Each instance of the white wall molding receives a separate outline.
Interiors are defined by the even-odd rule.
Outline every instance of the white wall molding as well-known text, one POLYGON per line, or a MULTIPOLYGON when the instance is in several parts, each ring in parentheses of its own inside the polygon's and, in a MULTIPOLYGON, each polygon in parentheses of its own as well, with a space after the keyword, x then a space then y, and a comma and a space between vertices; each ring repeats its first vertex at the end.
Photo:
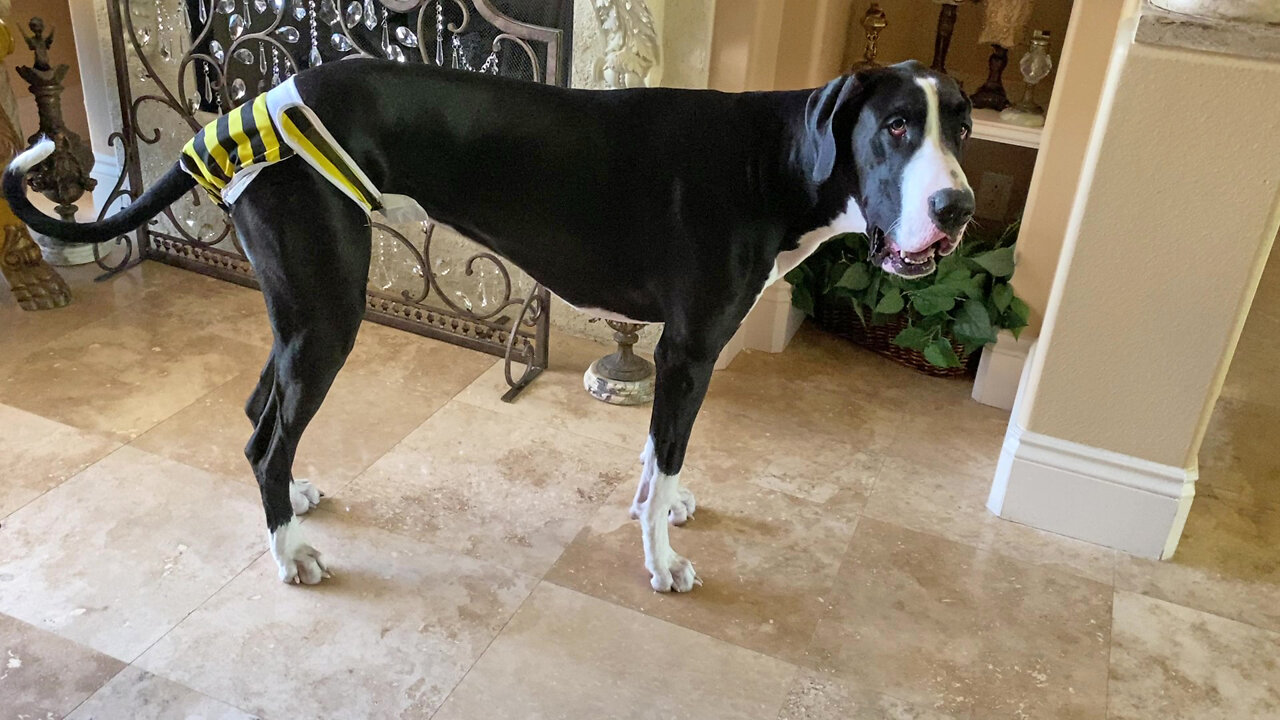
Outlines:
POLYGON ((1193 497, 1198 468, 1183 468, 1159 464, 1144 459, 1029 431, 1020 426, 1015 410, 1005 438, 987 508, 1005 519, 1150 558, 1170 558, 1177 546, 1193 497))
POLYGON ((1009 331, 1000 331, 996 343, 983 348, 971 396, 976 402, 1007 410, 1012 410, 1025 365, 1035 338, 1026 333, 1016 340, 1009 331))

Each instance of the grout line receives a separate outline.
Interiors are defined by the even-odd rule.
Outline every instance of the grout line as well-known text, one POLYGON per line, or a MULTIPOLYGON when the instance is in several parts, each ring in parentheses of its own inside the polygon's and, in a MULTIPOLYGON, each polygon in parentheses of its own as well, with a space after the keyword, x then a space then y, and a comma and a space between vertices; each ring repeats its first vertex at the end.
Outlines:
MULTIPOLYGON (((67 712, 62 715, 64 719, 74 714, 77 710, 91 699, 115 679, 124 673, 132 665, 129 663, 125 663, 124 667, 110 677, 67 712)), ((93 650, 92 648, 76 643, 79 646, 93 650)))
POLYGON ((494 643, 506 629, 514 617, 520 612, 543 581, 540 579, 532 584, 530 590, 504 622, 501 627, 490 639, 483 650, 476 657, 466 670, 441 701, 437 708, 428 716, 428 720, 435 717, 444 707, 454 692, 465 680, 474 668, 487 653, 494 643))

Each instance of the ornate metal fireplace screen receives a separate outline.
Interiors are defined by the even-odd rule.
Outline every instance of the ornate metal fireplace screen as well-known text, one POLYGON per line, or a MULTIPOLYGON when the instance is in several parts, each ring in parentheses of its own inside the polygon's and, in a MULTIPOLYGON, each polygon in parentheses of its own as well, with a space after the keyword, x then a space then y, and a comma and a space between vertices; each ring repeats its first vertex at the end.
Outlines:
MULTIPOLYGON (((108 0, 108 10, 123 127, 109 142, 124 153, 123 170, 102 212, 135 198, 174 162, 183 143, 205 123, 307 67, 361 55, 428 63, 560 85, 566 84, 565 50, 572 25, 572 0, 108 0), (516 13, 548 24, 538 25, 511 17, 516 13)), ((367 297, 368 319, 504 357, 509 401, 547 366, 550 298, 548 291, 482 248, 430 223, 402 227, 375 220, 373 254, 367 297)), ((113 274, 146 257, 249 286, 257 284, 227 216, 194 190, 133 236, 116 239, 123 251, 96 255, 99 265, 113 274)))

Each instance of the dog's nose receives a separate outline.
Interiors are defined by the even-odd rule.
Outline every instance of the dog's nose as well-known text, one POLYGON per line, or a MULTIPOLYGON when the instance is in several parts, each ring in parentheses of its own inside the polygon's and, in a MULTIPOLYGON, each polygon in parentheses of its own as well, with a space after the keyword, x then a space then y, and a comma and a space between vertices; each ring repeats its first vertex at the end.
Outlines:
POLYGON ((949 188, 935 192, 929 199, 930 215, 940 230, 949 234, 958 233, 973 216, 975 209, 975 199, 973 194, 970 190, 949 188))

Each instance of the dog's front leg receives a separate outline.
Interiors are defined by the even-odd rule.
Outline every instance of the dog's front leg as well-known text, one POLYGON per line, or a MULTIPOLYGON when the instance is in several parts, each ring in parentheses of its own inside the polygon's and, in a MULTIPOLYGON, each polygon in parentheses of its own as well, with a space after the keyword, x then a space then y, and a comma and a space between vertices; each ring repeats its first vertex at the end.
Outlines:
POLYGON ((695 343, 669 325, 655 350, 656 386, 649 442, 643 455, 644 467, 633 509, 639 517, 645 554, 645 565, 651 575, 651 587, 660 592, 687 592, 700 583, 692 563, 675 552, 670 543, 669 522, 687 519, 693 508, 692 493, 681 493, 680 474, 692 426, 708 387, 719 346, 700 337, 695 343))
MULTIPOLYGON (((649 496, 651 481, 657 469, 649 470, 650 463, 654 461, 654 447, 652 435, 650 436, 640 457, 640 461, 645 468, 641 475, 633 502, 630 508, 630 517, 637 520, 641 518, 642 509, 649 496)), ((676 498, 672 504, 669 513, 669 519, 672 525, 683 525, 689 520, 693 519, 696 508, 696 499, 693 493, 682 483, 677 483, 676 498)))

